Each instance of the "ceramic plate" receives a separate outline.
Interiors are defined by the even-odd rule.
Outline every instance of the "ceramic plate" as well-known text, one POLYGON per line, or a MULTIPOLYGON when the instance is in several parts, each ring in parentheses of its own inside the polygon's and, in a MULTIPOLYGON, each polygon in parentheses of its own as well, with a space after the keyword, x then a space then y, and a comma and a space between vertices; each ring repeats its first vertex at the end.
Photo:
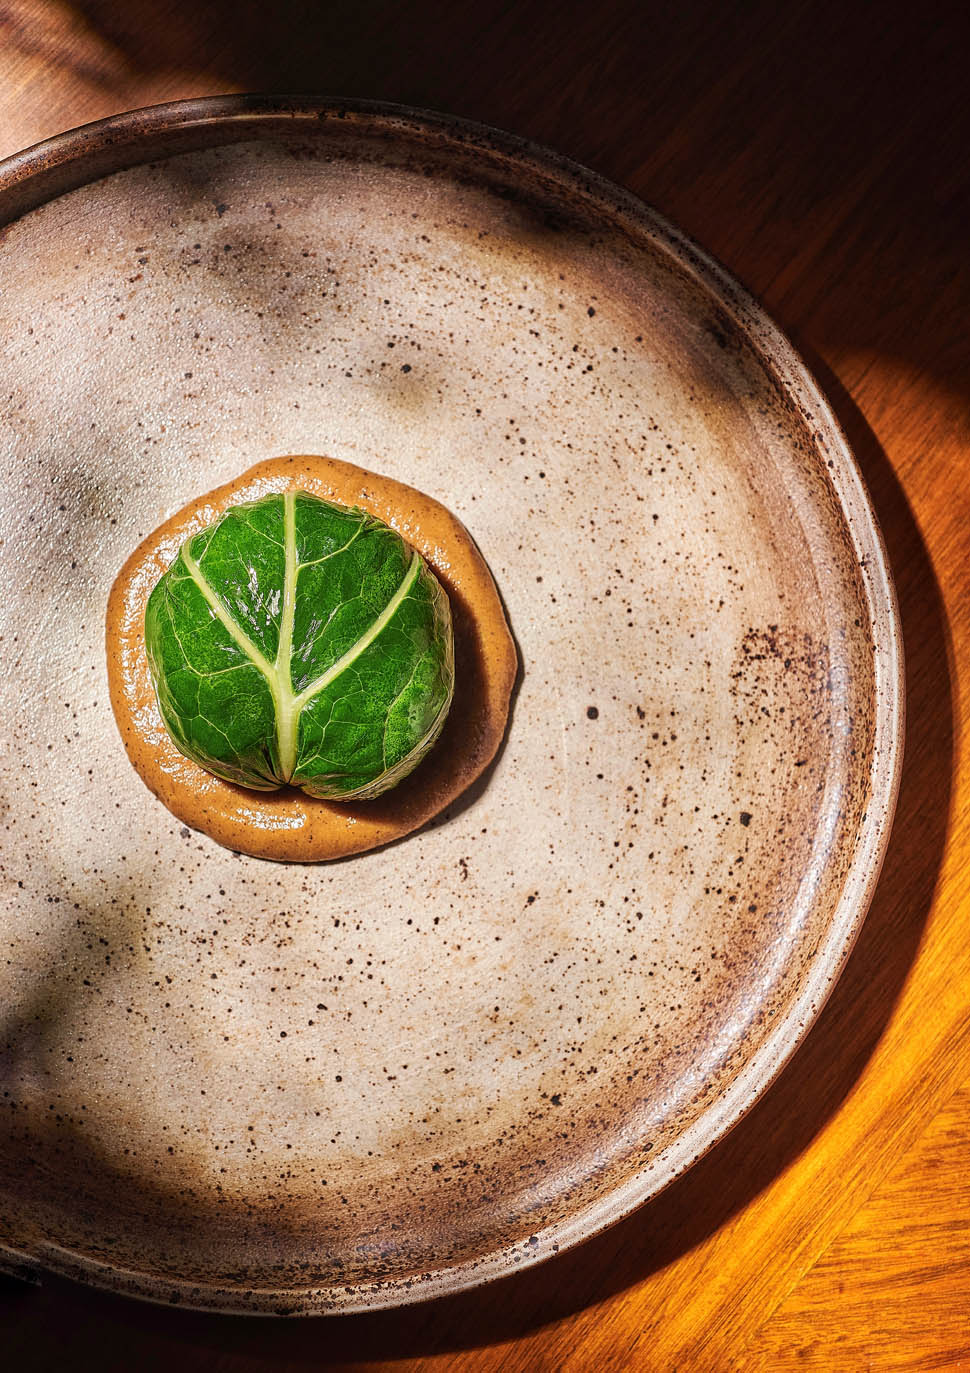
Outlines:
POLYGON ((0 1236, 12 1258, 120 1290, 221 1310, 332 1311, 391 1305, 463 1288, 544 1258, 622 1217, 684 1170, 746 1111, 807 1031, 854 941, 886 846, 900 758, 900 644, 890 576, 868 500, 842 435, 799 359, 751 299, 691 243, 632 197, 557 157, 502 134, 398 109, 224 98, 137 112, 63 136, 0 167, 3 737, 0 1236), (269 455, 334 455, 422 488, 462 518, 495 573, 519 647, 522 673, 504 749, 485 780, 424 830, 383 850, 324 866, 277 865, 236 855, 178 825, 128 763, 107 702, 102 620, 112 579, 137 543, 183 504, 269 455))

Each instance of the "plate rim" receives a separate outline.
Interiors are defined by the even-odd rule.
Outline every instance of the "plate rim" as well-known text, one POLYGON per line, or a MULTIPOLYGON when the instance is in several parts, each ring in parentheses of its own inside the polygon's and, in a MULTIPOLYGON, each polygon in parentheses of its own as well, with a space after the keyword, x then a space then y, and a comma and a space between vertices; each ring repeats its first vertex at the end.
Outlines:
POLYGON ((571 192, 656 245, 720 305, 744 335, 765 372, 811 426, 817 451, 827 458, 828 473, 859 568, 872 631, 875 706, 872 758, 867 772, 871 799, 829 926, 799 994, 719 1098, 649 1166, 565 1219, 541 1228, 527 1243, 504 1246, 483 1256, 394 1279, 375 1279, 348 1287, 233 1288, 117 1267, 46 1241, 28 1252, 0 1238, 0 1271, 53 1272, 105 1290, 211 1312, 288 1315, 343 1314, 396 1307, 469 1290, 548 1259, 607 1229, 659 1194, 727 1135, 774 1083, 815 1023, 852 951, 871 902, 890 841, 902 767, 905 721, 904 657, 899 607, 885 544, 866 484, 839 421, 806 363, 766 310, 713 256, 638 196, 581 164, 527 138, 446 113, 375 100, 244 95, 194 97, 140 108, 76 127, 0 160, 0 251, 3 228, 48 201, 120 169, 178 153, 164 147, 165 136, 222 129, 234 131, 224 142, 243 141, 248 127, 317 128, 339 121, 425 137, 500 159, 571 192), (148 141, 161 137, 163 146, 152 150, 148 141), (99 156, 116 164, 99 169, 99 156))

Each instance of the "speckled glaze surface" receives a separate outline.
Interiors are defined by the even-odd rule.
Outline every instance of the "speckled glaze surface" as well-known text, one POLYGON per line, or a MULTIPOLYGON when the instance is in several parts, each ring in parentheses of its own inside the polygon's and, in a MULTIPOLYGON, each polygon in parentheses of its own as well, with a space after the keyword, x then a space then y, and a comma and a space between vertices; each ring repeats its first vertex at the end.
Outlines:
POLYGON ((546 1257, 622 1216, 686 1168, 752 1104, 807 1030, 851 946, 878 873, 894 803, 901 739, 900 643, 891 582, 866 496, 840 432, 796 356, 751 300, 692 245, 619 189, 509 137, 401 110, 228 99, 144 111, 53 141, 0 167, 2 562, 2 957, 0 963, 0 1239, 12 1257, 126 1291, 221 1310, 328 1311, 391 1305, 465 1287, 546 1257), (485 783, 401 843, 337 863, 306 868, 241 857, 179 826, 131 769, 108 705, 101 631, 110 584, 138 541, 190 499, 281 452, 324 452, 416 485, 454 510, 478 542, 505 599, 523 670, 505 747, 485 783))

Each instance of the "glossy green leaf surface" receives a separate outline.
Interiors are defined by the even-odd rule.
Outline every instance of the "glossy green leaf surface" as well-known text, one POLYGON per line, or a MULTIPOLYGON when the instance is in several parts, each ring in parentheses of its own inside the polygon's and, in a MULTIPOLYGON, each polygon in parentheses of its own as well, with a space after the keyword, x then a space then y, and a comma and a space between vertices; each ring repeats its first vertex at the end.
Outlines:
POLYGON ((296 491, 233 507, 219 521, 187 541, 151 593, 145 614, 145 643, 162 717, 179 751, 223 779, 258 790, 273 790, 290 782, 316 797, 345 800, 377 796, 407 775, 423 759, 442 729, 453 694, 454 660, 450 608, 446 594, 422 558, 394 530, 369 515, 296 491))

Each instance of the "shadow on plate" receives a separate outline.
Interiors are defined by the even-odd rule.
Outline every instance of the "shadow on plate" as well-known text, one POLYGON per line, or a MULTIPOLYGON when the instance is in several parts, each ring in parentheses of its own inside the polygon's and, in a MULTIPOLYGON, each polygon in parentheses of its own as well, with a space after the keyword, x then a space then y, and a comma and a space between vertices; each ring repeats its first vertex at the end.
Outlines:
POLYGON ((851 1091, 883 1034, 915 957, 934 891, 948 827, 953 731, 949 634, 940 593, 915 521, 885 456, 864 420, 835 378, 815 359, 815 369, 843 425, 872 492, 896 574, 905 639, 913 662, 939 664, 939 672, 910 673, 905 757, 895 827, 880 882, 858 943, 820 1019, 780 1077, 744 1120, 703 1159, 652 1202, 601 1235, 543 1265, 465 1294, 387 1312, 273 1323, 147 1306, 49 1279, 36 1289, 9 1280, 0 1285, 0 1327, 6 1330, 7 1349, 18 1366, 147 1367, 145 1358, 240 1353, 248 1363, 261 1356, 271 1366, 339 1367, 467 1349, 510 1340, 609 1298, 681 1257, 740 1211, 805 1150, 851 1091))

